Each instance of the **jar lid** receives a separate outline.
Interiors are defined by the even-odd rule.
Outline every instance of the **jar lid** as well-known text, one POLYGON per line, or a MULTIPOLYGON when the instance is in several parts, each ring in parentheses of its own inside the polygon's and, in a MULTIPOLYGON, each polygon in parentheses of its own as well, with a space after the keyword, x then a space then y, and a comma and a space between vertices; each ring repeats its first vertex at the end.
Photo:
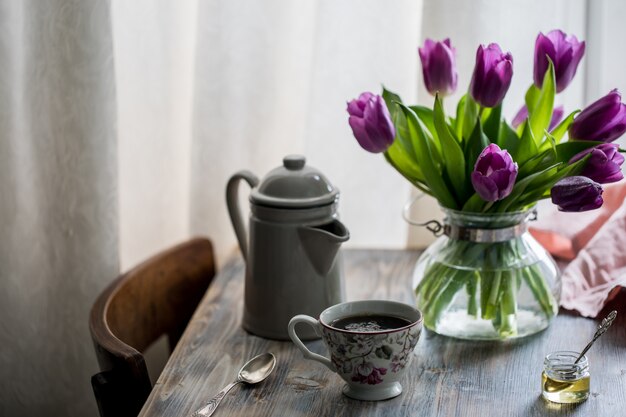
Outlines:
POLYGON ((250 195, 250 201, 255 204, 271 207, 296 208, 305 208, 316 207, 330 204, 335 201, 339 192, 326 178, 320 171, 313 167, 307 166, 305 157, 301 155, 288 155, 283 160, 283 166, 275 168, 266 175, 258 186, 253 189, 250 195))

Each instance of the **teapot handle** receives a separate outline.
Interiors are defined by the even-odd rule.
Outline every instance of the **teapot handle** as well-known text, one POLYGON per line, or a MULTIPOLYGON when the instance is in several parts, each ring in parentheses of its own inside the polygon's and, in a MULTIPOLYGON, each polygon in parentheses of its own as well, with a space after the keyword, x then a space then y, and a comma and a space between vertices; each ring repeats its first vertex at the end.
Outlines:
POLYGON ((248 249, 247 240, 247 234, 245 225, 242 219, 241 212, 239 207, 238 194, 239 181, 243 179, 253 188, 258 185, 259 179, 251 172, 247 170, 243 170, 234 174, 227 183, 226 192, 226 199, 229 213, 232 224, 235 231, 244 260, 247 260, 248 249))

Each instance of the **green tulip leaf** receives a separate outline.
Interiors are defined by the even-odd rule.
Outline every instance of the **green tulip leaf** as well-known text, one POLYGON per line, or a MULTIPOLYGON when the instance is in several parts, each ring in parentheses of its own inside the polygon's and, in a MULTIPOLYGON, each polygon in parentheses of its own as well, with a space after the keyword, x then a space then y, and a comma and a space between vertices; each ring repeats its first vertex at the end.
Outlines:
POLYGON ((523 163, 519 168, 518 174, 518 178, 521 179, 526 177, 532 174, 538 170, 541 170, 556 163, 556 154, 553 149, 547 149, 530 159, 523 163))
POLYGON ((434 119, 434 111, 428 107, 416 105, 412 105, 408 107, 415 112, 418 117, 423 123, 433 136, 437 137, 437 132, 435 128, 434 119))
POLYGON ((557 144, 551 134, 547 134, 548 140, 543 146, 548 147, 532 158, 521 166, 518 175, 520 177, 524 177, 537 170, 540 170, 552 164, 562 162, 568 164, 572 157, 585 150, 602 144, 604 142, 590 141, 570 141, 557 144))
POLYGON ((569 115, 563 120, 550 132, 552 136, 556 141, 557 145, 560 142, 569 128, 573 121, 575 116, 581 111, 577 110, 569 114, 569 115))
POLYGON ((539 149, 542 152, 547 150, 550 154, 551 155, 556 159, 557 155, 556 147, 556 143, 557 143, 555 139, 551 134, 546 131, 544 133, 546 137, 546 139, 539 149))
MULTIPOLYGON (((402 103, 400 96, 388 90, 383 87, 383 92, 382 96, 386 103, 390 113, 392 121, 396 129, 396 138, 409 155, 415 155, 415 150, 412 142, 408 137, 408 130, 406 118, 398 105, 402 103)), ((437 138, 433 120, 432 110, 423 106, 412 106, 417 115, 427 128, 428 133, 426 136, 434 148, 432 155, 437 166, 441 166, 444 162, 441 153, 441 147, 437 138)))
POLYGON ((397 94, 389 90, 387 90, 383 85, 383 92, 382 96, 391 112, 391 107, 394 107, 392 103, 402 103, 402 101, 401 97, 397 94))
POLYGON ((392 165, 398 171, 411 182, 418 181, 424 181, 424 175, 414 157, 412 157, 415 153, 410 153, 403 147, 399 141, 394 141, 394 143, 389 147, 385 153, 386 158, 392 165))
POLYGON ((441 171, 438 170, 433 159, 433 153, 430 142, 425 131, 426 129, 413 110, 403 104, 398 103, 406 117, 409 136, 414 145, 417 162, 425 176, 424 181, 435 197, 442 205, 449 208, 456 209, 458 205, 445 183, 441 175, 441 171))
POLYGON ((402 112, 399 107, 397 103, 402 103, 400 96, 388 90, 383 87, 383 91, 382 96, 385 102, 390 113, 391 117, 393 123, 396 128, 396 134, 397 138, 402 134, 406 135, 407 130, 406 121, 402 112))
POLYGON ((545 168, 545 169, 538 171, 522 179, 517 179, 512 191, 510 195, 498 202, 494 206, 493 211, 498 212, 507 212, 512 205, 516 203, 519 198, 533 182, 549 176, 551 170, 556 170, 562 163, 557 163, 545 168))
MULTIPOLYGON (((417 161, 415 157, 416 152, 413 146, 413 142, 410 140, 407 123, 406 119, 398 104, 402 102, 400 97, 396 94, 388 90, 383 87, 383 92, 382 96, 386 103, 389 110, 392 121, 396 129, 396 137, 392 145, 392 148, 396 146, 402 149, 404 155, 413 161, 413 165, 417 165, 417 161)), ((398 152, 392 152, 396 156, 398 152)))
POLYGON ((505 121, 501 121, 501 125, 499 130, 497 142, 501 149, 506 149, 511 155, 515 155, 519 146, 520 140, 516 132, 505 121))
POLYGON ((532 83, 528 89, 525 95, 525 104, 527 108, 529 114, 534 111, 534 109, 537 103, 541 90, 536 87, 534 83, 532 83))
POLYGON ((491 108, 487 116, 484 120, 483 130, 485 134, 489 139, 492 143, 497 143, 499 136, 499 132, 501 125, 501 120, 502 104, 499 104, 497 107, 491 108))
MULTIPOLYGON (((457 136, 468 141, 473 132, 478 119, 479 107, 477 103, 473 99, 470 94, 465 94, 463 102, 463 108, 461 112, 462 116, 460 133, 458 132, 459 128, 457 126, 457 136)), ((457 125, 460 123, 457 119, 457 125)), ((459 102, 459 107, 461 104, 459 102)))
POLYGON ((481 198, 479 194, 475 193, 465 202, 462 208, 462 211, 473 212, 482 212, 487 202, 481 198))
POLYGON ((429 134, 428 137, 431 143, 434 147, 434 157, 436 162, 440 165, 444 163, 444 159, 442 155, 443 151, 442 146, 438 137, 438 133, 435 127, 434 121, 433 110, 424 106, 416 106, 409 106, 416 114, 418 118, 424 125, 427 129, 429 134))
POLYGON ((452 135, 450 129, 445 120, 445 116, 441 101, 437 95, 434 105, 434 123, 443 149, 444 165, 450 181, 457 196, 457 200, 464 201, 464 197, 467 192, 465 168, 465 161, 462 149, 457 141, 452 135))
POLYGON ((551 60, 548 57, 549 63, 548 68, 544 77, 541 91, 533 108, 528 107, 529 111, 529 117, 528 121, 534 138, 535 138, 537 145, 541 144, 543 136, 543 132, 548 129, 552 116, 554 103, 554 99, 556 94, 556 87, 554 67, 551 60))
POLYGON ((417 187, 420 188, 420 184, 424 182, 424 175, 418 163, 416 155, 416 151, 411 140, 406 119, 398 104, 403 102, 399 96, 383 87, 383 98, 386 102, 388 108, 394 125, 396 129, 396 138, 392 144, 384 154, 389 163, 403 176, 417 187))
POLYGON ((522 165, 537 155, 538 151, 537 145, 534 136, 528 120, 523 123, 522 134, 520 140, 519 145, 514 155, 514 159, 520 166, 522 165))
POLYGON ((392 115, 392 121, 396 129, 396 137, 393 144, 397 143, 404 150, 407 155, 417 163, 415 156, 416 151, 410 138, 410 136, 407 123, 403 113, 397 112, 392 115))
POLYGON ((489 140, 485 134, 483 133, 481 124, 477 117, 473 132, 471 134, 466 144, 465 153, 465 165, 468 178, 470 178, 477 160, 482 151, 490 144, 489 140))
POLYGON ((399 141, 395 141, 384 153, 385 158, 389 164, 414 186, 425 193, 432 196, 433 194, 424 182, 424 176, 414 159, 409 156, 399 143, 399 141))
MULTIPOLYGON (((566 177, 575 175, 579 175, 587 162, 589 156, 586 157, 572 164, 568 165, 561 169, 551 169, 541 176, 535 178, 518 198, 514 205, 514 209, 520 208, 536 201, 549 193, 550 190, 557 182, 566 177)), ((558 167, 566 165, 563 162, 558 167)))
POLYGON ((456 113, 456 118, 454 121, 453 128, 456 136, 459 140, 463 147, 463 127, 465 107, 465 103, 467 95, 463 95, 457 104, 456 113))
POLYGON ((556 149, 557 159, 560 162, 569 162, 570 159, 579 153, 588 149, 593 148, 604 143, 600 141, 569 141, 556 145, 556 149))
POLYGON ((415 150, 409 136, 406 119, 398 104, 402 102, 400 96, 395 93, 390 91, 383 87, 383 91, 382 96, 386 103, 391 115, 393 123, 396 128, 396 139, 384 154, 386 159, 390 165, 412 184, 423 192, 429 195, 433 195, 432 191, 428 188, 424 181, 424 175, 417 161, 415 154, 415 150))

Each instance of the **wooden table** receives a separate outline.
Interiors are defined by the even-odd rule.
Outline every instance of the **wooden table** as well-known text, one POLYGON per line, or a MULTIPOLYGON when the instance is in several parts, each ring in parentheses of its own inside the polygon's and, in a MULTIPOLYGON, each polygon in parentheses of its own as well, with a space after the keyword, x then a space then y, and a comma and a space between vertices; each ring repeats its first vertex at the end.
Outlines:
MULTIPOLYGON (((551 351, 583 348, 596 329, 597 321, 560 313, 547 331, 524 339, 505 343, 459 341, 425 331, 418 343, 412 363, 403 383, 404 393, 397 398, 379 402, 361 402, 344 397, 341 393, 343 381, 320 364, 305 360, 292 343, 266 340, 246 333, 241 327, 244 266, 241 259, 235 259, 225 266, 207 293, 144 406, 140 416, 181 417, 187 416, 234 379, 240 366, 256 354, 272 351, 278 359, 277 369, 267 380, 255 387, 237 386, 222 402, 214 416, 235 416, 447 416, 541 416, 545 415, 599 417, 626 416, 626 311, 621 313, 611 329, 589 352, 592 382, 590 398, 582 404, 561 406, 545 402, 540 395, 540 376, 544 356, 551 351)), ((419 252, 403 251, 360 250, 344 252, 348 299, 388 299, 412 303, 411 275, 419 252)), ((326 354, 323 342, 307 343, 313 351, 326 354)))

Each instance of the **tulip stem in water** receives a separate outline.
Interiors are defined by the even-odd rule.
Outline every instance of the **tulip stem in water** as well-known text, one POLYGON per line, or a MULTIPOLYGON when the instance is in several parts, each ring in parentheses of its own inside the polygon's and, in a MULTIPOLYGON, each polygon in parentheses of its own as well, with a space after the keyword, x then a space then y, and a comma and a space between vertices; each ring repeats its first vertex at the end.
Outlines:
POLYGON ((527 291, 536 299, 539 310, 549 320, 556 315, 558 308, 556 301, 538 266, 533 265, 514 268, 520 255, 522 240, 514 239, 506 242, 481 243, 451 240, 449 245, 441 249, 443 258, 446 262, 434 262, 428 265, 416 290, 417 305, 423 310, 425 327, 436 330, 446 312, 453 307, 456 298, 460 293, 467 297, 467 315, 475 319, 490 320, 497 337, 504 338, 517 336, 519 328, 518 315, 520 311, 518 297, 521 290, 527 291), (467 269, 460 269, 453 265, 469 265, 477 265, 467 269))

